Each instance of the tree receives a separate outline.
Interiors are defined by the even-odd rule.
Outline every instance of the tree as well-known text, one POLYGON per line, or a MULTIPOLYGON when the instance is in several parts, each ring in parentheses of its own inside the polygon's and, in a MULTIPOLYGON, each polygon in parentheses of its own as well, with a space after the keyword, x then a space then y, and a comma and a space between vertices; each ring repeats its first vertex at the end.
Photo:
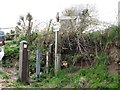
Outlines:
POLYGON ((31 33, 33 23, 32 20, 33 18, 31 14, 29 13, 25 16, 27 17, 21 16, 20 15, 19 21, 17 23, 16 29, 16 33, 20 33, 18 34, 23 35, 29 37, 31 33))
POLYGON ((19 21, 18 20, 17 25, 15 29, 16 29, 16 32, 17 36, 21 36, 25 37, 29 44, 33 44, 31 43, 36 39, 37 35, 37 33, 32 31, 33 21, 32 22, 33 18, 32 16, 29 12, 24 18, 24 16, 20 16, 19 21))

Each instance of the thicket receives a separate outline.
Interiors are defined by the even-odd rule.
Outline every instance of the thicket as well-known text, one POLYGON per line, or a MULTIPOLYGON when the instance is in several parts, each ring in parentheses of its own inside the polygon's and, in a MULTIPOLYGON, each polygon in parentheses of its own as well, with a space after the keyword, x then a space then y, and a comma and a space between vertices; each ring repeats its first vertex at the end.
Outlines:
MULTIPOLYGON (((114 26, 111 27, 103 31, 97 31, 90 33, 84 33, 82 39, 80 39, 80 46, 79 46, 78 45, 76 40, 77 36, 75 32, 75 31, 70 32, 64 31, 64 34, 59 34, 62 32, 59 32, 58 49, 59 53, 63 54, 62 55, 62 60, 66 60, 72 62, 72 64, 73 64, 78 61, 82 59, 87 59, 92 60, 96 57, 98 56, 98 52, 102 51, 107 52, 108 50, 111 46, 115 46, 119 48, 120 42, 119 44, 120 38, 120 27, 114 26), (83 53, 80 52, 78 48, 78 47, 82 48, 81 49, 83 53)), ((32 33, 31 35, 33 39, 31 45, 29 45, 30 54, 31 68, 34 69, 33 71, 35 72, 35 65, 36 55, 37 43, 41 52, 42 58, 42 59, 45 59, 45 51, 48 50, 48 46, 50 43, 54 44, 54 33, 51 31, 45 31, 40 34, 32 33)), ((27 38, 23 36, 20 36, 15 42, 14 40, 10 43, 5 45, 5 55, 3 59, 3 62, 7 62, 5 63, 11 62, 11 64, 13 60, 17 60, 18 62, 19 56, 19 47, 20 41, 25 40, 27 40, 27 38)), ((42 60, 44 61, 46 60, 42 60)), ((46 62, 42 62, 44 63, 46 62)))
MULTIPOLYGON (((71 62, 71 60, 73 64, 78 60, 82 60, 80 59, 87 60, 85 59, 89 60, 93 60, 93 59, 98 56, 98 52, 103 51, 107 53, 108 53, 108 52, 110 48, 111 47, 115 47, 119 48, 120 42, 119 44, 120 38, 120 27, 114 26, 112 26, 102 31, 96 31, 84 33, 81 36, 81 38, 79 38, 79 43, 78 45, 77 35, 76 31, 66 31, 62 32, 60 31, 58 35, 59 39, 58 37, 58 53, 61 53, 62 55, 62 60, 67 60, 71 62), (65 34, 60 34, 63 33, 65 34)), ((42 39, 39 39, 39 44, 42 45, 40 44, 48 46, 50 43, 54 44, 54 33, 50 32, 52 31, 47 31, 45 32, 44 30, 44 34, 41 34, 42 39)))

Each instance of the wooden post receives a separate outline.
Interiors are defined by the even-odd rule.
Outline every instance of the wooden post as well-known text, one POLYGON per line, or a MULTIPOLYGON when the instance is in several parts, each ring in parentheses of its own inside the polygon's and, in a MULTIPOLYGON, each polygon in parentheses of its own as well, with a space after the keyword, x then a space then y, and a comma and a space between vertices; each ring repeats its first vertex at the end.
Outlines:
POLYGON ((49 65, 51 66, 53 63, 53 44, 49 44, 49 65))
POLYGON ((27 84, 29 84, 29 79, 28 81, 29 73, 29 69, 28 56, 28 45, 27 41, 22 41, 20 42, 20 46, 19 59, 19 80, 24 83, 27 84))

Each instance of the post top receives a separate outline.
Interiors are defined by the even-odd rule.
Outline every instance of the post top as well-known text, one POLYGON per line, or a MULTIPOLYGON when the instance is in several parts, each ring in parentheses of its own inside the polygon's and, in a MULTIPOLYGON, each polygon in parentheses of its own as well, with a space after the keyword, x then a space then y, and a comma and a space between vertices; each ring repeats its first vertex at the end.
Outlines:
POLYGON ((28 42, 24 40, 19 43, 26 43, 28 42))

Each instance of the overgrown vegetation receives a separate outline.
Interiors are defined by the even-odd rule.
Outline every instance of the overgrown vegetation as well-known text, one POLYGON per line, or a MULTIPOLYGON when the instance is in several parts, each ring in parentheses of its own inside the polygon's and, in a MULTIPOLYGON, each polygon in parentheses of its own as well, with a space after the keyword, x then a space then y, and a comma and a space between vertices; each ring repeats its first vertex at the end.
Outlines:
MULTIPOLYGON (((105 30, 88 32, 84 32, 90 25, 94 25, 97 24, 97 20, 91 17, 90 18, 91 11, 90 13, 88 9, 83 10, 82 13, 80 12, 77 12, 71 9, 72 10, 68 10, 63 14, 69 16, 74 15, 78 15, 78 13, 80 13, 79 16, 81 16, 76 24, 76 20, 69 20, 61 22, 60 22, 63 27, 61 27, 61 29, 58 34, 58 51, 61 55, 61 60, 66 62, 69 65, 62 70, 61 69, 55 77, 54 72, 54 63, 52 63, 48 74, 47 75, 46 70, 45 64, 46 59, 45 55, 48 50, 49 43, 54 45, 54 33, 50 30, 46 30, 39 32, 41 33, 32 32, 32 27, 31 22, 33 18, 30 14, 27 15, 26 20, 28 20, 28 25, 26 23, 24 17, 20 17, 20 22, 18 22, 18 26, 22 27, 22 30, 18 27, 17 30, 22 32, 17 33, 21 35, 17 37, 16 36, 16 40, 11 42, 11 43, 5 45, 5 56, 3 60, 3 65, 9 67, 13 66, 13 61, 18 62, 19 57, 19 47, 20 41, 24 40, 28 41, 29 49, 29 57, 30 63, 29 67, 30 75, 30 80, 35 80, 36 78, 35 72, 36 68, 36 49, 39 49, 40 51, 41 58, 40 62, 41 68, 41 74, 39 80, 41 82, 34 82, 30 84, 32 85, 27 85, 27 87, 32 87, 63 88, 95 88, 99 89, 104 88, 118 88, 119 81, 118 74, 112 74, 108 72, 108 64, 117 63, 114 65, 118 65, 120 57, 119 58, 120 44, 120 27, 115 26, 111 26, 105 30), (115 58, 112 58, 110 55, 111 51, 109 50, 112 48, 116 48, 117 50, 115 58), (28 27, 29 28, 26 28, 26 24, 28 27), (112 63, 110 60, 113 59, 112 63)), ((26 86, 17 81, 15 81, 11 83, 13 87, 26 87, 26 86)), ((53 50, 54 52, 54 47, 53 50)))
MULTIPOLYGON (((76 73, 74 68, 71 69, 71 67, 69 68, 67 68, 63 70, 59 71, 57 76, 54 76, 50 78, 44 78, 45 79, 40 82, 37 82, 31 83, 30 87, 41 87, 46 88, 44 87, 51 88, 66 88, 64 87, 69 88, 95 88, 99 89, 106 88, 118 88, 119 83, 119 79, 118 75, 113 75, 108 72, 106 67, 108 66, 104 63, 107 57, 106 53, 102 52, 100 52, 96 61, 96 64, 91 68, 87 68, 79 69, 81 70, 77 72, 76 73), (70 73, 74 73, 74 75, 73 76, 69 76, 70 73), (69 87, 65 87, 68 85, 69 85, 69 87)), ((17 82, 13 84, 15 84, 16 87, 16 83, 18 86, 17 82)), ((43 78, 42 76, 40 77, 43 78)))
POLYGON ((75 87, 83 88, 87 87, 85 88, 118 88, 118 83, 119 85, 118 79, 118 75, 110 75, 112 74, 108 73, 107 68, 105 63, 104 63, 107 56, 106 55, 104 52, 100 52, 102 53, 99 53, 98 58, 95 64, 92 68, 86 69, 81 69, 73 79, 73 80, 75 87), (83 83, 80 83, 84 85, 79 85, 80 79, 82 77, 84 78, 83 83))
MULTIPOLYGON (((60 88, 70 86, 68 87, 75 88, 117 88, 119 84, 119 81, 118 74, 114 74, 114 75, 108 72, 107 65, 108 60, 109 62, 108 55, 109 57, 108 50, 105 49, 108 49, 110 46, 114 47, 119 40, 119 36, 114 39, 114 43, 112 39, 110 41, 110 36, 115 36, 112 34, 118 34, 119 27, 114 26, 112 27, 111 27, 105 31, 103 32, 105 33, 96 32, 87 34, 86 33, 84 37, 87 39, 88 35, 91 37, 89 39, 92 43, 92 41, 97 42, 97 49, 98 47, 97 54, 93 49, 93 53, 91 55, 93 58, 94 62, 90 68, 84 68, 79 70, 81 71, 77 71, 77 70, 74 64, 74 66, 69 66, 69 68, 64 69, 60 71, 59 72, 57 76, 51 76, 51 74, 47 75, 43 73, 40 78, 41 80, 41 82, 32 83, 31 87, 32 86, 35 87, 39 87, 60 88), (73 77, 68 75, 72 73, 74 73, 73 77), (109 31, 110 28, 110 33, 109 31), (107 40, 109 41, 105 41, 106 40, 107 40), (107 33, 107 37, 106 35, 107 33), (111 31, 112 30, 114 31, 111 31), (109 45, 108 43, 109 42, 109 45)), ((73 61, 73 63, 79 61, 80 59, 78 58, 82 57, 82 54, 75 54, 71 55, 66 54, 66 57, 63 58, 66 59, 68 62, 71 58, 73 61)), ((117 47, 118 45, 120 43, 117 43, 117 47)), ((94 45, 93 43, 92 45, 94 45)))

